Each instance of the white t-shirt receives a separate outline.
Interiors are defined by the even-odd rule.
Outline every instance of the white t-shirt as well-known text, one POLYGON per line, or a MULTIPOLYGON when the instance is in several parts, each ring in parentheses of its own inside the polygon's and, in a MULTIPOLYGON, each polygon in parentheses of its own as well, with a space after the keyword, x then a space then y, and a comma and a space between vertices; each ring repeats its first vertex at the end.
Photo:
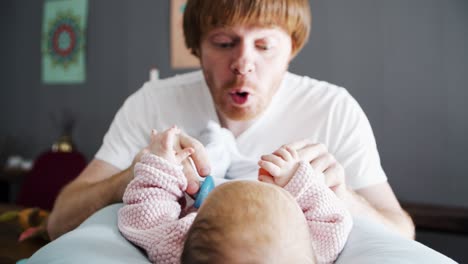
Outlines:
MULTIPOLYGON (((280 87, 269 106, 253 125, 236 138, 237 148, 242 157, 232 164, 230 170, 241 171, 242 178, 256 179, 258 170, 257 162, 261 155, 271 153, 284 144, 307 138, 316 143, 323 143, 345 169, 346 183, 353 190, 384 182, 388 180, 381 166, 374 136, 368 120, 361 108, 352 96, 343 88, 309 78, 286 73, 280 87)), ((210 120, 219 122, 212 99, 201 70, 161 80, 145 83, 143 87, 129 97, 117 113, 95 158, 105 161, 123 170, 129 166, 138 152, 148 145, 151 128, 162 131, 175 124, 191 135, 199 135, 210 120)))

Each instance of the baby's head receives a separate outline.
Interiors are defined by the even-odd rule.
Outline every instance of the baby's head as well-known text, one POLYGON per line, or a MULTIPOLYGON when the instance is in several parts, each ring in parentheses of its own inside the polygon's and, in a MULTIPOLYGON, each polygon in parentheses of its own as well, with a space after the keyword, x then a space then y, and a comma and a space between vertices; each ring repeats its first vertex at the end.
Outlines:
POLYGON ((233 181, 221 185, 213 190, 202 205, 187 235, 181 259, 181 263, 313 263, 314 260, 308 227, 303 213, 291 195, 283 189, 271 184, 251 181, 233 181))

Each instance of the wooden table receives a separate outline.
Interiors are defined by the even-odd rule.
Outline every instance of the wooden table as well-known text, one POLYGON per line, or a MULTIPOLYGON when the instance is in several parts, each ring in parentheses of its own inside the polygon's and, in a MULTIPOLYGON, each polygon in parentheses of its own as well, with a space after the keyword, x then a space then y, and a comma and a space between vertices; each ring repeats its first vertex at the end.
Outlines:
MULTIPOLYGON (((21 232, 20 227, 13 221, 8 222, 0 222, 0 264, 12 264, 16 262, 21 259, 30 257, 30 256, 47 243, 43 239, 37 238, 24 241, 19 243, 17 240, 21 232)), ((21 207, 14 205, 10 204, 0 203, 0 214, 7 211, 21 209, 21 207)))

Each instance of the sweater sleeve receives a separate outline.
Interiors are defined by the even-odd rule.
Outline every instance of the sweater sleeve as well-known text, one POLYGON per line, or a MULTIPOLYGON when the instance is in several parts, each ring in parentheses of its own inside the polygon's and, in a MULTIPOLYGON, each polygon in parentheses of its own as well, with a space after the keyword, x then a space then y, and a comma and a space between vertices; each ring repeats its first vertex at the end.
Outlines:
POLYGON ((143 155, 139 163, 136 164, 134 171, 135 177, 128 185, 123 198, 124 206, 119 210, 118 217, 118 226, 122 234, 129 240, 146 251, 151 262, 156 263, 179 263, 185 236, 195 217, 196 213, 191 213, 179 219, 181 208, 177 200, 184 195, 184 191, 187 186, 187 181, 182 171, 182 166, 176 166, 157 156, 149 153, 143 155))
POLYGON ((342 201, 326 186, 323 179, 320 174, 316 173, 310 165, 302 161, 295 174, 288 184, 284 187, 296 200, 303 211, 308 224, 312 242, 313 249, 318 263, 333 263, 336 259, 344 247, 352 227, 352 217, 342 201))

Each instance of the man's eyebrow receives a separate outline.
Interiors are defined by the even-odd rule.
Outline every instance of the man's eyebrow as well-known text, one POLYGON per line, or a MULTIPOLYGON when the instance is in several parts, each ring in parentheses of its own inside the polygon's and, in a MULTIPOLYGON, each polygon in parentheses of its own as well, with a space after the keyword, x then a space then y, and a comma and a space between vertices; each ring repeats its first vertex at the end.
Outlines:
POLYGON ((231 34, 224 32, 216 32, 218 33, 214 33, 209 36, 212 37, 216 37, 221 36, 232 37, 231 34))

